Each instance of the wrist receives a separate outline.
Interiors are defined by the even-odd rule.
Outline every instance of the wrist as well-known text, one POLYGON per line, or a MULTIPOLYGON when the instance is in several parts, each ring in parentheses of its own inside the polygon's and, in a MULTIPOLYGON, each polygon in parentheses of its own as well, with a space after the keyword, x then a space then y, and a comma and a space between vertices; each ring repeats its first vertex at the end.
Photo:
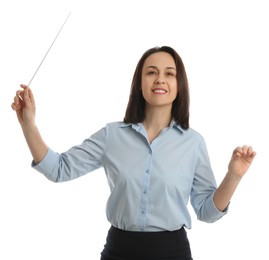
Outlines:
POLYGON ((227 178, 232 181, 238 181, 239 182, 242 178, 242 176, 237 174, 234 172, 229 170, 227 174, 226 175, 227 178))
POLYGON ((32 133, 38 131, 38 129, 35 123, 36 122, 32 122, 30 123, 26 123, 28 124, 23 123, 22 122, 21 127, 24 133, 32 133))

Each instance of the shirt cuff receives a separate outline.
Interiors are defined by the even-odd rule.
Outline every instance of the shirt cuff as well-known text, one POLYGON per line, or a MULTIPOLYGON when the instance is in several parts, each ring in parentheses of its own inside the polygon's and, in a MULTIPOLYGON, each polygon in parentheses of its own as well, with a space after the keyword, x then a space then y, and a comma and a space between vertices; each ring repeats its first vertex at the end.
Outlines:
POLYGON ((37 164, 33 161, 32 160, 31 166, 36 170, 44 175, 50 180, 56 182, 57 180, 57 167, 59 160, 59 154, 55 152, 51 149, 49 148, 47 153, 43 160, 39 163, 37 164))
POLYGON ((214 216, 211 221, 214 222, 221 218, 222 217, 227 214, 230 203, 227 206, 223 211, 220 211, 215 205, 213 198, 214 198, 214 194, 213 193, 211 197, 210 200, 211 198, 211 203, 208 205, 210 205, 208 209, 209 214, 210 216, 214 216))

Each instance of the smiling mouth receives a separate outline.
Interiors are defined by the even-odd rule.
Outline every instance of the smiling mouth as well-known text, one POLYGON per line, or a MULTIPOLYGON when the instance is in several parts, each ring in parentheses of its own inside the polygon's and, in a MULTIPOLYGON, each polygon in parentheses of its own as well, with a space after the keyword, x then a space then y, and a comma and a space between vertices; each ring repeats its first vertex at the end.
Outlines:
POLYGON ((152 92, 158 94, 165 94, 168 92, 164 89, 156 88, 158 89, 153 89, 152 92))

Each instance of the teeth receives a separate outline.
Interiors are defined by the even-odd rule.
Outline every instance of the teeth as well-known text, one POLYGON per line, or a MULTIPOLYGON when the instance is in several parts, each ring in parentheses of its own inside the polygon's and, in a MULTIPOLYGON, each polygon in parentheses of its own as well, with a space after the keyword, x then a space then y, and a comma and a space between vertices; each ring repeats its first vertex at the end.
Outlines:
POLYGON ((166 91, 162 89, 156 89, 152 91, 155 93, 166 93, 166 91))

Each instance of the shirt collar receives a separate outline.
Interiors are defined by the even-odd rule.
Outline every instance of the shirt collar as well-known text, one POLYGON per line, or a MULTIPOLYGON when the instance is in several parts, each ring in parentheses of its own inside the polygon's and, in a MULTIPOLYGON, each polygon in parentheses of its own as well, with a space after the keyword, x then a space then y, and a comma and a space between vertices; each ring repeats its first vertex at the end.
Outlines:
MULTIPOLYGON (((120 124, 120 128, 125 128, 130 126, 134 129, 138 131, 141 127, 142 123, 127 123, 123 122, 120 124)), ((182 135, 184 133, 184 129, 179 125, 176 123, 174 119, 170 122, 169 128, 173 128, 177 129, 182 135)))
POLYGON ((179 131, 182 135, 184 133, 184 129, 178 124, 176 123, 174 119, 173 118, 169 126, 170 128, 174 128, 178 130, 179 130, 179 131))

